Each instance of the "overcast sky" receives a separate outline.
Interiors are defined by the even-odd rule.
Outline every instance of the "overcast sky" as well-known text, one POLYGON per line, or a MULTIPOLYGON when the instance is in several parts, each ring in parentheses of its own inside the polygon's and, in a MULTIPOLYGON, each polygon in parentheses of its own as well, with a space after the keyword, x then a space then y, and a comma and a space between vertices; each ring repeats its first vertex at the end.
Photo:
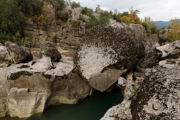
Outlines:
POLYGON ((173 18, 180 18, 180 0, 72 0, 75 1, 80 2, 82 6, 86 6, 90 8, 96 8, 97 5, 100 5, 102 9, 110 10, 114 11, 116 9, 121 12, 126 11, 127 11, 132 7, 140 10, 140 12, 139 16, 142 18, 146 17, 150 17, 155 21, 160 20, 167 21, 173 18))

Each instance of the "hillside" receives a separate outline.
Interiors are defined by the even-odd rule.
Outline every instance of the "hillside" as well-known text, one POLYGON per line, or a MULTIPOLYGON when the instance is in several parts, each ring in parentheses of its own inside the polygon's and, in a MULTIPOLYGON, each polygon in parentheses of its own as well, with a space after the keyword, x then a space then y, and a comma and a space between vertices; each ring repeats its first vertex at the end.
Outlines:
POLYGON ((157 29, 165 28, 163 27, 168 28, 171 24, 171 22, 169 21, 154 21, 155 25, 159 28, 157 29))

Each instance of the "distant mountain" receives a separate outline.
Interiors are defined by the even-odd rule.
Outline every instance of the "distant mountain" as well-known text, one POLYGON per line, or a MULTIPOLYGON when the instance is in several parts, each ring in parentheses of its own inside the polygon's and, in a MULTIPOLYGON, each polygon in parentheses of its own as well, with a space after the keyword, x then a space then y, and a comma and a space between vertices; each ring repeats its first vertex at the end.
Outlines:
POLYGON ((172 21, 154 21, 155 25, 159 28, 157 29, 160 29, 164 27, 166 27, 166 28, 170 26, 171 22, 172 21))

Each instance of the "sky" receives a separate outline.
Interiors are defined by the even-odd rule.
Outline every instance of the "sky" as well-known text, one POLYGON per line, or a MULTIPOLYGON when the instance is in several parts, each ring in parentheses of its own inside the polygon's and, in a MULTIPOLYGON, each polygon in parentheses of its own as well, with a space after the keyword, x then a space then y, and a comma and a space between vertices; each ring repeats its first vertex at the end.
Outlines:
POLYGON ((106 10, 113 11, 116 9, 120 12, 129 11, 130 8, 133 7, 135 9, 141 10, 139 15, 142 19, 145 17, 151 17, 153 21, 168 21, 175 18, 180 18, 180 0, 71 0, 73 1, 80 2, 82 6, 87 6, 87 7, 95 9, 97 5, 100 5, 102 9, 106 10))

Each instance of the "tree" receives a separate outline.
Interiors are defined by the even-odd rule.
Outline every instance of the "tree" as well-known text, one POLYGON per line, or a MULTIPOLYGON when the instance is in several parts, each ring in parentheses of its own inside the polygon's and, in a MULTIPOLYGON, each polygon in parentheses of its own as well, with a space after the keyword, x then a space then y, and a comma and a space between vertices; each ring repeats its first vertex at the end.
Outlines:
POLYGON ((173 41, 178 40, 180 40, 180 20, 178 19, 173 19, 172 18, 171 23, 170 29, 168 33, 168 38, 173 41))
POLYGON ((43 0, 16 0, 18 4, 18 5, 23 13, 28 16, 31 16, 40 15, 42 11, 43 0))
POLYGON ((142 24, 145 28, 147 32, 149 32, 154 33, 152 34, 158 33, 158 29, 154 22, 152 21, 150 17, 145 17, 143 22, 142 23, 142 24))
POLYGON ((19 37, 23 37, 24 33, 24 19, 19 8, 18 9, 18 5, 16 1, 12 0, 1 0, 0 3, 0 12, 1 10, 0 15, 0 40, 1 42, 5 42, 7 40, 14 40, 13 36, 15 35, 19 37))

